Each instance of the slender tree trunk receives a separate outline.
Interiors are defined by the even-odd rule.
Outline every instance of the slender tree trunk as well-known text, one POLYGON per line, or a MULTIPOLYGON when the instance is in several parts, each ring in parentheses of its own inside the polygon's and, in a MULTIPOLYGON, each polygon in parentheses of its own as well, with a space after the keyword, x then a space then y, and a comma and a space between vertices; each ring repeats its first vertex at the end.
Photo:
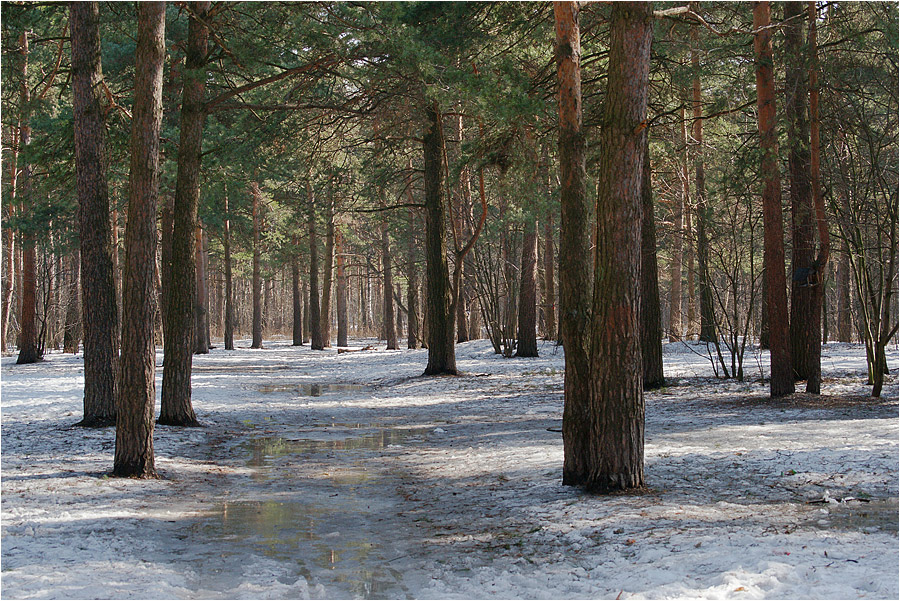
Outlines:
POLYGON ((171 286, 172 237, 174 226, 174 197, 169 197, 164 201, 161 213, 161 237, 160 260, 161 289, 160 300, 161 316, 163 324, 163 332, 167 331, 168 309, 171 286))
POLYGON ((224 345, 226 350, 234 350, 234 319, 233 282, 230 231, 230 218, 227 192, 226 190, 225 201, 225 214, 223 238, 224 253, 225 285, 225 303, 224 345))
MULTIPOLYGON (((473 234, 471 226, 472 220, 472 199, 470 171, 467 164, 461 170, 459 182, 462 200, 456 207, 456 213, 453 217, 456 221, 456 231, 460 233, 464 239, 468 240, 473 234)), ((456 327, 457 343, 467 342, 470 338, 468 328, 469 301, 466 294, 466 286, 460 286, 457 292, 456 311, 456 327)), ((457 117, 457 136, 459 151, 461 155, 464 135, 463 117, 460 113, 457 117)), ((462 263, 459 277, 461 282, 467 281, 466 259, 460 259, 462 263)))
MULTIPOLYGON (((694 145, 697 233, 697 260, 699 273, 700 313, 700 341, 717 342, 717 332, 710 278, 709 255, 709 243, 707 229, 710 218, 710 209, 706 201, 703 137, 703 113, 701 99, 701 90, 699 56, 699 38, 697 25, 691 25, 691 64, 693 72, 692 88, 693 92, 693 125, 692 134, 694 145)), ((691 2, 694 12, 698 10, 696 2, 691 2)))
MULTIPOLYGON (((300 279, 299 256, 293 255, 291 259, 292 287, 292 346, 301 346, 303 343, 303 332, 302 303, 300 279)), ((298 242, 295 238, 294 246, 298 247, 298 242)))
POLYGON ((262 349, 262 309, 261 304, 262 298, 262 283, 260 269, 261 256, 260 239, 260 191, 258 182, 252 182, 251 187, 253 231, 252 292, 253 296, 252 335, 251 349, 262 349))
POLYGON ((445 241, 446 224, 443 197, 443 176, 442 161, 443 135, 437 105, 426 98, 426 128, 423 137, 425 194, 426 310, 428 361, 424 375, 457 374, 455 351, 455 316, 452 312, 451 290, 445 241))
POLYGON ((538 242, 537 223, 530 218, 525 225, 521 261, 521 268, 516 356, 521 357, 538 357, 536 330, 537 288, 537 258, 538 242))
POLYGON ((643 483, 644 431, 644 405, 642 385, 642 357, 640 340, 641 280, 641 197, 645 147, 644 143, 649 85, 650 48, 652 37, 652 6, 645 2, 623 3, 613 5, 610 39, 608 86, 600 142, 597 235, 592 326, 592 406, 591 466, 583 485, 589 490, 602 493, 641 487, 643 483))
POLYGON ((753 8, 754 22, 754 48, 756 60, 756 80, 760 141, 763 156, 761 170, 763 184, 764 252, 765 274, 767 281, 767 294, 771 365, 770 394, 772 398, 794 393, 794 389, 788 321, 780 182, 776 128, 776 107, 771 35, 770 5, 768 1, 755 3, 753 8))
POLYGON ((693 223, 693 204, 689 202, 684 206, 685 226, 684 231, 687 235, 687 246, 684 252, 685 270, 687 277, 687 332, 691 337, 697 330, 696 292, 695 245, 695 237, 693 223))
POLYGON ((593 465, 590 356, 591 290, 586 283, 591 282, 590 231, 590 208, 586 190, 585 135, 583 130, 580 63, 581 55, 578 2, 554 2, 556 42, 555 53, 559 86, 559 147, 561 190, 560 253, 559 271, 560 289, 560 328, 565 351, 563 433, 564 451, 563 485, 582 485, 588 482, 593 465))
POLYGON ((304 283, 302 288, 303 306, 302 333, 302 343, 307 344, 310 340, 310 330, 309 307, 309 299, 310 297, 307 285, 304 283))
POLYGON ((334 246, 335 228, 334 205, 334 191, 332 187, 326 211, 326 231, 324 265, 322 287, 321 314, 320 318, 323 348, 331 348, 331 331, 332 326, 331 311, 331 304, 334 267, 334 246))
MULTIPOLYGON (((409 211, 410 227, 410 234, 408 238, 407 255, 407 272, 408 276, 407 289, 407 300, 408 316, 407 341, 408 349, 418 349, 420 340, 418 308, 419 302, 418 290, 419 286, 419 274, 416 259, 417 249, 415 231, 419 222, 414 211, 411 207, 409 211)), ((411 200, 411 190, 409 194, 411 200)))
POLYGON ((393 282, 389 235, 386 220, 381 223, 381 248, 383 271, 383 313, 385 336, 387 343, 387 350, 394 350, 399 349, 395 319, 393 297, 393 282))
POLYGON ((653 197, 651 182, 651 167, 649 149, 649 134, 645 134, 641 190, 642 217, 641 226, 641 295, 640 299, 641 333, 641 352, 643 360, 643 389, 653 389, 661 387, 665 384, 663 370, 661 314, 659 294, 656 233, 653 197))
POLYGON ((70 6, 70 25, 72 48, 72 79, 75 132, 76 176, 80 211, 82 300, 83 314, 85 376, 84 415, 81 426, 107 426, 115 423, 115 406, 118 364, 117 305, 111 239, 110 207, 106 176, 107 159, 105 141, 106 130, 101 102, 101 84, 103 77, 101 65, 98 4, 73 2, 70 6))
POLYGON ((209 337, 208 286, 208 275, 206 267, 204 241, 204 233, 202 225, 199 221, 195 230, 195 244, 196 254, 195 258, 197 266, 196 272, 197 302, 195 309, 195 329, 194 354, 208 354, 210 345, 209 337))
POLYGON ((339 226, 335 231, 336 257, 336 292, 337 332, 337 346, 344 347, 348 346, 348 283, 344 265, 345 261, 343 243, 343 238, 339 226))
POLYGON ((557 332, 554 267, 555 266, 553 232, 552 227, 552 212, 548 211, 544 224, 543 238, 544 252, 543 260, 544 274, 544 299, 545 335, 547 340, 553 340, 556 336, 557 332))
MULTIPOLYGON (((18 250, 15 243, 17 232, 7 225, 4 229, 4 252, 6 281, 2 293, 2 315, 0 323, 0 351, 6 352, 8 348, 7 340, 9 331, 10 318, 12 313, 12 300, 16 285, 16 281, 19 274, 16 268, 16 254, 18 250)), ((18 160, 21 141, 22 126, 21 113, 19 122, 14 131, 14 137, 11 149, 11 158, 8 164, 10 170, 9 183, 10 195, 6 204, 7 224, 11 222, 15 215, 19 166, 18 160)), ((27 77, 27 52, 22 60, 24 65, 23 82, 24 92, 28 94, 27 77)), ((27 41, 23 41, 26 35, 22 33, 23 48, 27 48, 27 41)))
POLYGON ((211 2, 205 0, 192 3, 187 42, 181 115, 180 137, 173 216, 171 282, 164 348, 164 369, 161 397, 161 410, 158 423, 177 426, 199 426, 191 402, 191 377, 194 330, 194 307, 196 298, 194 232, 198 217, 202 140, 205 117, 203 99, 205 91, 208 31, 207 16, 211 2))
POLYGON ((849 343, 851 340, 851 306, 850 267, 847 253, 848 249, 845 246, 844 253, 838 255, 836 270, 837 306, 837 330, 836 335, 839 342, 849 343))
POLYGON ((316 350, 323 350, 325 346, 323 337, 321 316, 319 302, 319 291, 318 278, 319 274, 318 245, 315 218, 314 198, 311 186, 307 182, 307 188, 309 203, 309 214, 308 218, 310 267, 309 284, 309 309, 306 313, 309 320, 311 332, 311 349, 316 350))
POLYGON ((68 290, 68 299, 65 319, 63 348, 66 353, 78 354, 81 338, 81 311, 79 278, 80 280, 80 253, 76 248, 68 259, 68 280, 67 284, 68 290))
POLYGON ((681 188, 674 205, 673 214, 672 256, 670 267, 669 335, 669 342, 675 342, 681 340, 684 334, 682 320, 682 282, 684 238, 683 233, 685 208, 690 205, 690 186, 687 159, 686 119, 685 110, 683 105, 680 111, 680 135, 678 139, 679 146, 682 150, 679 154, 679 160, 681 188))
POLYGON ((153 313, 154 309, 157 230, 156 222, 159 187, 159 135, 162 119, 162 82, 165 57, 165 2, 145 2, 138 5, 135 89, 131 138, 131 152, 128 211, 125 236, 126 250, 123 284, 123 320, 119 391, 117 406, 116 443, 113 475, 130 477, 155 477, 153 441, 155 398, 155 350, 153 313))

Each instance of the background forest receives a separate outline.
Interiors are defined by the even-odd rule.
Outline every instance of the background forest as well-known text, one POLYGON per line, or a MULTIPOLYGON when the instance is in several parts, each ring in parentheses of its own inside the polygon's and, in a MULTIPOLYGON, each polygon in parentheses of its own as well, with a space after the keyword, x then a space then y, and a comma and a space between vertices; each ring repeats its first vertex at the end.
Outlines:
MULTIPOLYGON (((450 283, 456 293, 457 342, 487 336, 498 354, 536 354, 535 336, 558 339, 559 182, 553 12, 550 3, 198 3, 177 3, 166 6, 157 293, 163 304, 172 280, 173 202, 179 165, 179 125, 184 83, 197 67, 187 68, 189 16, 203 9, 209 49, 200 66, 204 82, 199 218, 196 225, 196 353, 249 334, 257 347, 265 336, 283 334, 315 347, 346 345, 347 337, 374 337, 415 348, 425 340, 424 124, 438 124, 450 283)), ((692 3, 690 14, 678 14, 675 3, 655 4, 648 122, 660 327, 670 341, 699 337, 710 342, 709 356, 720 376, 740 379, 746 345, 767 341, 763 304, 761 173, 750 3, 692 3)), ((809 60, 806 11, 773 3, 775 77, 789 282, 793 287, 822 286, 825 307, 819 324, 796 320, 797 329, 820 329, 824 340, 866 342, 872 375, 883 370, 875 354, 896 332, 898 185, 898 28, 896 3, 819 3, 817 16, 822 190, 831 242, 831 260, 812 282, 792 260, 798 218, 789 165, 797 116, 809 128, 805 105, 796 106, 788 85, 791 68, 806 71, 809 60)), ((36 355, 57 349, 75 352, 81 336, 78 212, 75 175, 69 11, 66 4, 3 2, 2 9, 3 264, 2 341, 4 352, 20 345, 26 306, 33 302, 36 355)), ((137 22, 131 3, 101 3, 102 95, 115 284, 121 291, 137 22)), ((589 195, 596 194, 598 143, 606 85, 610 7, 598 2, 581 7, 583 95, 589 195)), ((163 312, 156 311, 157 344, 163 340, 163 312)))

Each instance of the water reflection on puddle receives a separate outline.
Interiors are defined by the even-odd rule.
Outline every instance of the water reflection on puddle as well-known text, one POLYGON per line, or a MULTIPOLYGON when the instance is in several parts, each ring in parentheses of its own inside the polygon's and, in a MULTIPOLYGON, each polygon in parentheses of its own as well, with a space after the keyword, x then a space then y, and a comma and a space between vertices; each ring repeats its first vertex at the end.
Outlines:
POLYGON ((332 384, 310 383, 298 383, 276 383, 266 384, 258 386, 259 391, 265 393, 271 393, 290 392, 297 393, 302 396, 311 396, 315 397, 338 392, 349 392, 353 393, 367 391, 370 387, 358 384, 332 384))
POLYGON ((408 443, 423 442, 422 436, 430 430, 423 428, 367 430, 360 428, 358 424, 355 429, 362 430, 366 434, 355 434, 345 429, 331 429, 327 427, 310 431, 306 430, 295 435, 263 437, 253 438, 243 445, 248 454, 248 465, 255 467, 267 467, 280 457, 319 451, 352 451, 379 450, 408 443))
POLYGON ((868 502, 850 501, 845 503, 824 505, 813 513, 814 517, 809 522, 814 523, 818 528, 830 530, 851 530, 869 533, 879 531, 898 532, 898 498, 872 499, 868 502))

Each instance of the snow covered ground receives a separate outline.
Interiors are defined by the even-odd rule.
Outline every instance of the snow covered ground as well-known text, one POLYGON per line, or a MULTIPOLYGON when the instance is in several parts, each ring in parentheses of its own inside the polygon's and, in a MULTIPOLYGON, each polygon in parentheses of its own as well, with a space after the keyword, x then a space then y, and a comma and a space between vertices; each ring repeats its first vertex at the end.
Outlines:
POLYGON ((647 394, 646 492, 592 497, 560 484, 563 351, 546 342, 538 359, 502 359, 483 340, 458 346, 461 377, 422 378, 427 351, 315 352, 272 339, 263 350, 214 351, 194 358, 194 406, 204 428, 157 427, 155 441, 159 481, 110 479, 115 432, 71 427, 81 416, 83 358, 54 354, 38 365, 14 366, 15 357, 2 358, 2 597, 12 598, 898 598, 898 425, 897 348, 890 349, 891 376, 881 402, 866 397, 864 350, 856 345, 828 344, 823 351, 823 398, 800 394, 773 403, 767 399, 767 356, 748 355, 745 382, 716 380, 702 345, 665 344, 666 388, 647 394))

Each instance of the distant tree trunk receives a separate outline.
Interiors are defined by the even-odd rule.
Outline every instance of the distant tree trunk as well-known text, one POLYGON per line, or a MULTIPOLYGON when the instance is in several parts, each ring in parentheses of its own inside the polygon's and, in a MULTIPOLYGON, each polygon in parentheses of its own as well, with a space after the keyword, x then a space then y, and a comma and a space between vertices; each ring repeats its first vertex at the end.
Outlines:
POLYGON ((332 324, 331 313, 331 303, 334 267, 334 238, 335 234, 334 201, 334 192, 332 188, 326 211, 326 232, 324 266, 322 288, 321 315, 320 319, 321 323, 322 343, 324 348, 331 348, 331 328, 332 324))
POLYGON ((135 55, 135 98, 132 117, 129 199, 125 238, 125 265, 123 283, 123 320, 119 391, 117 407, 116 442, 113 476, 150 477, 156 476, 153 445, 155 397, 155 350, 153 313, 154 309, 157 232, 156 222, 159 187, 159 135, 162 119, 162 82, 165 57, 165 2, 146 2, 138 4, 137 45, 135 55))
MULTIPOLYGON (((709 258, 709 243, 707 229, 710 218, 710 209, 706 201, 703 138, 703 113, 701 99, 701 89, 699 59, 699 35, 695 23, 691 28, 691 64, 693 72, 692 86, 693 90, 693 125, 692 134, 694 145, 697 233, 697 259, 700 282, 700 341, 718 342, 710 277, 709 258)), ((696 2, 691 2, 694 12, 698 10, 696 2)))
POLYGON ((344 265, 345 261, 343 243, 343 237, 339 227, 335 231, 336 257, 336 301, 337 323, 337 345, 344 347, 348 346, 348 283, 344 265))
POLYGON ((68 291, 68 299, 65 318, 63 350, 67 353, 78 354, 81 338, 81 323, 80 288, 79 284, 80 274, 80 254, 76 248, 68 259, 68 281, 67 285, 68 291))
POLYGON ((645 2, 623 3, 613 5, 610 32, 608 85, 599 144, 600 151, 597 214, 597 243, 592 324, 592 409, 591 466, 583 485, 589 490, 602 493, 641 487, 643 483, 644 430, 644 404, 642 386, 642 358, 640 340, 641 282, 641 195, 645 147, 644 143, 649 86, 650 49, 652 37, 652 6, 645 2))
MULTIPOLYGON (((302 298, 301 294, 300 277, 299 258, 296 254, 291 257, 292 287, 292 346, 301 346, 303 342, 302 298)), ((298 242, 295 238, 294 246, 298 247, 298 242)))
POLYGON ((837 309, 837 328, 836 336, 838 341, 847 343, 851 342, 851 307, 850 266, 846 247, 843 254, 838 255, 836 267, 837 309))
MULTIPOLYGON (((416 260, 417 248, 415 232, 418 224, 418 220, 413 209, 409 207, 410 232, 407 245, 407 308, 408 312, 407 335, 407 341, 408 349, 418 349, 420 336, 418 311, 419 299, 418 291, 419 285, 419 279, 418 266, 416 260)), ((411 189, 408 193, 411 202, 412 200, 411 189)))
POLYGON ((160 260, 161 291, 160 298, 161 317, 163 324, 163 332, 167 331, 168 308, 170 295, 171 285, 172 243, 172 238, 174 226, 174 198, 170 197, 163 201, 163 206, 161 212, 161 237, 160 260))
POLYGON ((552 212, 548 211, 544 224, 543 238, 544 250, 543 262, 544 266, 544 299, 545 333, 547 341, 556 338, 557 330, 554 272, 555 261, 552 222, 552 212))
POLYGON ((756 79, 758 115, 762 154, 761 174, 763 182, 764 252, 765 274, 767 281, 767 294, 771 365, 770 394, 772 398, 794 393, 794 387, 788 321, 782 217, 775 110, 776 106, 771 35, 770 5, 768 1, 755 2, 753 9, 754 21, 754 48, 756 60, 756 79))
POLYGON ((516 357, 538 357, 536 330, 537 286, 537 261, 538 241, 537 224, 532 218, 525 223, 521 261, 517 341, 516 352, 516 357))
MULTIPOLYGON (((457 220, 456 231, 462 234, 463 239, 469 239, 471 235, 472 200, 470 171, 467 163, 461 170, 459 181, 461 192, 462 202, 457 205, 456 215, 452 217, 457 220)), ((457 291, 456 314, 456 327, 457 343, 466 342, 470 339, 468 329, 468 300, 465 287, 461 285, 457 291)), ((464 136, 463 117, 460 113, 457 117, 457 134, 458 144, 461 152, 464 136)), ((460 276, 460 281, 466 281, 466 261, 462 260, 460 276)))
POLYGON ((318 273, 319 269, 318 252, 318 244, 316 228, 314 199, 311 186, 307 182, 307 190, 309 202, 309 214, 308 219, 310 264, 309 287, 309 309, 306 313, 308 317, 311 331, 311 349, 316 350, 323 350, 325 346, 323 336, 319 300, 318 273))
POLYGON ((577 2, 554 2, 556 43, 555 54, 559 87, 559 111, 560 203, 561 208, 559 262, 560 300, 560 328, 565 351, 563 432, 564 452, 563 484, 579 486, 587 483, 593 466, 590 356, 591 290, 587 283, 591 281, 590 232, 590 208, 586 190, 585 137, 582 121, 579 9, 577 2))
POLYGON ((428 361, 424 375, 457 374, 455 351, 455 315, 451 314, 452 301, 445 241, 446 223, 443 205, 443 174, 442 163, 443 135, 437 105, 426 98, 426 127, 423 137, 425 196, 426 306, 428 361))
POLYGON ((304 283, 302 288, 303 306, 302 333, 302 344, 307 344, 310 340, 310 330, 309 307, 309 291, 308 286, 304 283))
POLYGON ((662 387, 665 383, 663 369, 661 315, 659 292, 656 234, 654 208, 651 181, 651 166, 649 150, 649 136, 645 131, 644 150, 641 189, 642 218, 641 225, 641 264, 640 311, 641 353, 643 360, 643 389, 653 389, 662 387))
POLYGON ((385 334, 385 338, 387 343, 386 350, 395 350, 399 349, 395 319, 393 296, 393 283, 389 233, 386 221, 383 221, 381 225, 381 249, 383 270, 383 319, 385 334))
MULTIPOLYGON (((4 243, 5 247, 4 256, 6 260, 5 271, 7 278, 2 293, 2 317, 0 323, 0 349, 4 352, 8 350, 7 340, 12 309, 12 301, 19 273, 16 267, 16 255, 19 250, 16 246, 15 241, 17 233, 12 227, 3 227, 5 236, 4 243)), ((8 163, 10 171, 9 180, 9 198, 6 204, 6 209, 9 221, 14 217, 16 210, 17 185, 19 168, 18 162, 21 140, 22 126, 23 122, 20 113, 19 122, 13 131, 13 142, 11 148, 11 157, 8 163)), ((23 60, 22 86, 25 98, 29 92, 27 81, 27 52, 26 50, 23 60)), ((23 51, 27 49, 26 33, 19 36, 23 51)), ((23 103, 22 109, 26 108, 23 103)))
POLYGON ((161 408, 158 424, 179 426, 199 426, 191 402, 191 381, 194 310, 196 296, 194 239, 192 235, 198 218, 202 139, 205 116, 203 101, 205 91, 208 31, 207 18, 210 1, 192 2, 186 51, 177 174, 173 214, 171 285, 164 345, 164 369, 161 397, 161 408))
POLYGON ((262 297, 262 283, 260 269, 261 256, 260 239, 260 191, 258 182, 252 182, 251 187, 253 231, 252 292, 252 305, 253 309, 252 320, 252 339, 251 348, 256 349, 262 348, 262 310, 261 305, 262 297))
POLYGON ((102 78, 99 27, 99 7, 96 2, 84 3, 73 2, 70 6, 70 23, 72 54, 72 79, 75 138, 76 179, 80 209, 81 265, 85 377, 84 417, 79 425, 95 427, 115 424, 115 405, 118 367, 117 306, 111 239, 110 207, 106 176, 107 159, 105 141, 106 130, 101 102, 101 87, 102 78))
POLYGON ((230 218, 227 191, 226 189, 225 202, 225 213, 223 237, 225 272, 225 314, 224 337, 224 345, 226 350, 234 350, 234 319, 233 296, 233 281, 231 251, 230 228, 230 218))
POLYGON ((111 216, 111 228, 112 242, 111 240, 113 268, 112 266, 115 289, 115 296, 117 316, 117 329, 115 333, 115 339, 117 343, 121 340, 121 333, 118 328, 121 323, 122 317, 121 301, 122 277, 119 255, 119 223, 120 219, 115 200, 111 200, 112 209, 111 216))
POLYGON ((195 258, 197 265, 196 273, 197 301, 195 309, 195 328, 194 354, 208 354, 210 346, 209 331, 209 287, 206 257, 206 249, 204 245, 205 234, 201 223, 199 221, 195 230, 195 247, 196 253, 195 258))
POLYGON ((695 283, 696 279, 695 258, 695 237, 693 223, 693 205, 689 200, 684 209, 685 224, 684 231, 687 235, 687 246, 684 252, 685 271, 687 276, 687 332, 690 337, 697 331, 696 288, 695 283))
POLYGON ((765 273, 765 267, 762 274, 761 297, 760 328, 760 350, 770 350, 770 335, 769 322, 768 299, 768 279, 765 273))
POLYGON ((683 105, 680 111, 680 135, 678 139, 679 146, 682 150, 679 154, 679 178, 681 182, 680 194, 676 195, 673 211, 672 258, 670 265, 669 337, 669 342, 675 342, 683 339, 682 310, 682 286, 684 227, 684 221, 683 217, 685 208, 689 206, 690 191, 689 172, 687 161, 686 116, 683 105))

